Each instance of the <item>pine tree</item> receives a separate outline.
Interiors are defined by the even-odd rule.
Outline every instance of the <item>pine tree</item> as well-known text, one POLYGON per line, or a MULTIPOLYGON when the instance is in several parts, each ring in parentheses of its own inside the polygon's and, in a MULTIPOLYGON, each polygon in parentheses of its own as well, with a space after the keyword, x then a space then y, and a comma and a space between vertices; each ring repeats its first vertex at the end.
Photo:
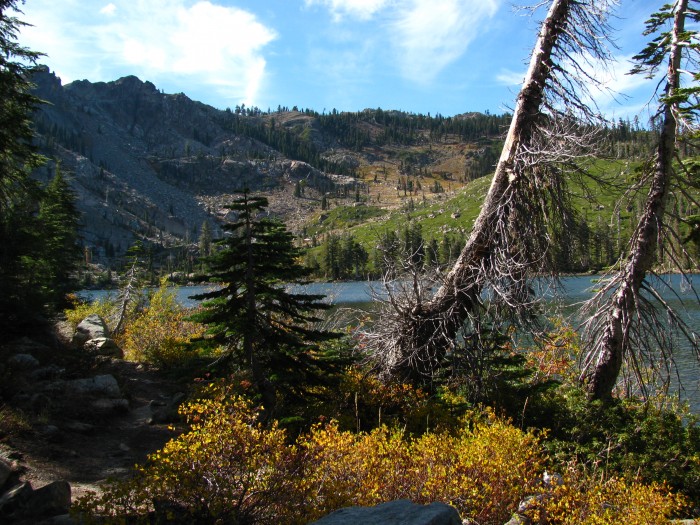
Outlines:
POLYGON ((66 179, 57 166, 55 175, 46 188, 40 204, 38 219, 40 225, 42 246, 41 257, 44 267, 42 277, 45 298, 53 305, 62 306, 67 293, 75 288, 76 284, 74 274, 81 257, 81 249, 78 242, 79 213, 75 204, 75 197, 66 179))
POLYGON ((667 303, 662 300, 647 278, 664 255, 680 267, 681 255, 673 251, 673 236, 665 223, 668 199, 673 185, 688 175, 675 167, 674 162, 678 156, 678 146, 688 137, 697 137, 700 128, 698 96, 700 92, 698 64, 700 57, 697 30, 686 28, 686 21, 696 23, 700 21, 699 0, 677 0, 666 4, 647 21, 645 35, 654 35, 653 40, 634 59, 636 63, 631 73, 653 78, 660 68, 666 67, 665 79, 658 84, 664 91, 658 94, 660 127, 655 156, 644 176, 648 191, 641 214, 628 247, 628 251, 615 268, 615 274, 591 301, 585 315, 587 319, 584 334, 586 352, 582 377, 592 398, 607 399, 611 397, 624 363, 627 362, 642 390, 646 388, 644 377, 649 371, 641 371, 641 362, 645 368, 658 360, 665 365, 655 369, 665 375, 671 367, 675 335, 668 330, 669 325, 685 335, 693 348, 698 351, 697 338, 667 303), (657 310, 664 312, 665 320, 657 314, 657 310), (682 83, 682 75, 691 82, 682 83), (642 295, 643 290, 652 300, 642 295))
POLYGON ((58 227, 58 216, 76 218, 68 190, 58 181, 45 192, 29 174, 44 161, 32 144, 33 134, 30 116, 41 102, 32 92, 31 75, 40 69, 36 64, 41 55, 17 44, 18 31, 26 24, 12 15, 19 12, 17 0, 0 0, 0 332, 7 336, 13 331, 21 333, 24 320, 50 312, 69 287, 67 278, 73 265, 67 252, 56 251, 57 245, 65 242, 71 246, 75 240, 75 224, 71 222, 58 227), (44 225, 51 230, 47 241, 43 236, 44 225), (36 210, 41 207, 44 212, 41 218, 36 210), (60 199, 54 206, 51 199, 60 199))
POLYGON ((293 245, 293 237, 281 222, 265 217, 259 218, 269 203, 267 199, 250 195, 247 189, 227 208, 239 214, 237 220, 223 227, 227 234, 219 243, 221 249, 209 259, 210 271, 208 281, 223 284, 218 289, 192 297, 203 301, 203 310, 193 319, 208 325, 208 334, 211 341, 225 346, 232 365, 249 371, 266 410, 266 416, 271 417, 279 403, 279 395, 285 396, 286 400, 304 397, 307 386, 322 382, 324 375, 330 374, 329 365, 318 352, 317 343, 337 337, 337 334, 315 329, 313 324, 319 321, 314 313, 329 307, 321 302, 322 296, 291 292, 287 285, 303 283, 309 271, 300 264, 300 250, 293 245))
POLYGON ((212 235, 211 228, 208 221, 205 221, 202 225, 200 232, 199 241, 199 253, 200 259, 210 256, 212 253, 212 235))
POLYGON ((11 12, 19 12, 16 0, 0 0, 0 219, 4 218, 14 199, 23 196, 31 187, 31 182, 28 176, 29 171, 41 163, 43 159, 37 153, 32 144, 33 133, 29 117, 41 102, 31 91, 32 85, 29 80, 34 72, 38 70, 37 61, 42 55, 19 45, 16 41, 19 30, 27 24, 10 15, 11 12))

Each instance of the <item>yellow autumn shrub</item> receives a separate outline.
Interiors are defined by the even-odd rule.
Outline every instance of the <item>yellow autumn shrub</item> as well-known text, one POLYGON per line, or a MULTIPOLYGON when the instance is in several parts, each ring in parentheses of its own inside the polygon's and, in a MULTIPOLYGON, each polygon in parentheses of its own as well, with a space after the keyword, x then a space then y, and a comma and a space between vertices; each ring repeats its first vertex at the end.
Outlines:
POLYGON ((678 494, 671 492, 666 486, 657 484, 645 484, 613 477, 605 480, 597 476, 584 476, 578 473, 573 472, 564 477, 564 483, 552 489, 542 500, 542 504, 538 510, 538 515, 545 517, 544 522, 553 525, 609 525, 613 524, 638 525, 665 525, 669 523, 669 517, 678 514, 687 504, 685 498, 678 494))
POLYGON ((502 524, 509 519, 525 496, 540 495, 528 513, 539 523, 556 525, 625 523, 631 525, 665 523, 664 519, 681 509, 682 500, 662 487, 595 477, 572 470, 561 485, 548 490, 540 483, 545 460, 538 436, 519 429, 488 412, 482 418, 473 418, 457 432, 435 432, 412 437, 400 429, 382 426, 370 432, 341 431, 337 422, 316 425, 292 443, 275 422, 263 427, 251 402, 233 393, 231 386, 212 384, 202 390, 200 398, 183 406, 181 410, 190 425, 189 431, 170 441, 128 480, 107 485, 102 496, 93 495, 80 500, 74 507, 85 522, 86 517, 98 517, 101 523, 234 523, 297 525, 308 523, 337 509, 353 505, 369 506, 397 499, 408 499, 418 503, 445 502, 457 508, 463 518, 482 524, 502 524))
POLYGON ((63 311, 66 319, 74 330, 81 321, 91 314, 97 314, 107 322, 116 312, 116 304, 114 298, 108 295, 97 300, 89 302, 81 300, 76 295, 69 296, 70 303, 70 307, 63 311))
POLYGON ((167 280, 162 280, 159 288, 150 295, 148 305, 134 315, 125 326, 124 331, 118 339, 127 360, 153 363, 162 366, 171 366, 179 364, 191 357, 192 353, 187 344, 192 338, 200 336, 203 332, 202 326, 187 319, 189 312, 177 303, 174 290, 167 285, 167 280))
POLYGON ((282 523, 277 518, 288 511, 280 512, 280 506, 295 507, 290 496, 295 493, 294 448, 286 445, 285 432, 274 424, 267 428, 258 422, 258 415, 249 402, 238 396, 230 396, 227 388, 212 384, 206 391, 206 397, 184 405, 181 411, 190 425, 189 431, 170 441, 159 451, 151 455, 145 465, 139 467, 131 480, 110 484, 101 496, 90 495, 76 502, 75 511, 85 520, 86 516, 99 517, 99 523, 151 523, 150 512, 156 517, 156 522, 200 523, 282 523))
POLYGON ((303 481, 306 497, 311 503, 308 513, 310 518, 317 518, 339 507, 354 505, 373 505, 390 500, 407 499, 420 503, 443 501, 456 507, 464 517, 470 517, 480 523, 495 523, 506 521, 520 500, 536 488, 543 461, 538 440, 533 434, 520 431, 505 421, 490 416, 482 423, 477 423, 454 434, 446 432, 427 433, 415 438, 408 437, 401 431, 381 427, 369 433, 341 432, 336 424, 314 427, 308 436, 300 438, 297 445, 308 454, 306 458, 307 469, 303 481))

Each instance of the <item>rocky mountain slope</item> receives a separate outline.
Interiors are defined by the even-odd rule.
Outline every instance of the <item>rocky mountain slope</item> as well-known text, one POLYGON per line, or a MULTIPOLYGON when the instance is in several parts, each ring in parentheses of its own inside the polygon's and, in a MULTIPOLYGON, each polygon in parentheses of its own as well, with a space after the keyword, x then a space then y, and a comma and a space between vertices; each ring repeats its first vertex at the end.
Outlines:
POLYGON ((37 95, 47 102, 37 112, 34 119, 41 151, 52 159, 36 176, 47 181, 55 171, 57 162, 71 181, 83 216, 83 239, 96 261, 120 256, 138 238, 167 254, 167 249, 195 250, 199 229, 208 220, 214 231, 226 216, 225 205, 233 191, 244 187, 263 192, 271 201, 270 212, 281 217, 295 232, 320 212, 324 194, 336 203, 368 202, 389 209, 413 197, 436 199, 490 168, 494 160, 494 142, 508 118, 473 114, 446 119, 378 110, 322 115, 312 111, 283 108, 264 112, 256 108, 217 109, 189 99, 185 94, 164 94, 152 84, 131 76, 109 83, 78 81, 65 85, 48 68, 34 78, 37 95))

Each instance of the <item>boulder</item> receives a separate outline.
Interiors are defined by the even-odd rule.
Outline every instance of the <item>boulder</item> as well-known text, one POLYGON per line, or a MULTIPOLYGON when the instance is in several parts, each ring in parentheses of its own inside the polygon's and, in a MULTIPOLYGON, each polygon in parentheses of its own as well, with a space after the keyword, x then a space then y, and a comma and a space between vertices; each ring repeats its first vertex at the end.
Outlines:
POLYGON ((23 482, 0 495, 0 517, 13 515, 21 510, 26 504, 30 498, 33 491, 29 482, 23 482))
MULTIPOLYGON (((10 354, 35 354, 40 355, 49 351, 50 351, 50 348, 44 344, 25 336, 14 340, 3 346, 10 354)), ((38 331, 41 328, 37 328, 38 331)))
POLYGON ((56 516, 50 517, 41 521, 36 524, 39 525, 78 525, 83 522, 76 521, 76 518, 74 518, 69 514, 63 514, 56 516))
POLYGON ((89 340, 97 338, 105 338, 110 336, 109 331, 105 321, 98 314, 91 314, 84 319, 77 325, 75 334, 73 336, 73 344, 77 347, 81 347, 89 340))
POLYGON ((505 525, 532 525, 532 520, 524 514, 515 513, 511 518, 505 525))
POLYGON ((124 356, 123 350, 119 347, 113 339, 106 337, 98 337, 86 341, 83 345, 84 349, 91 353, 99 355, 116 357, 122 359, 124 356))
POLYGON ((67 392, 79 395, 91 395, 103 397, 114 398, 121 397, 121 392, 118 384, 115 378, 110 374, 96 376, 89 378, 71 380, 65 382, 65 389, 67 392))
POLYGON ((9 519, 13 522, 18 521, 25 523, 34 522, 38 518, 64 515, 69 511, 71 503, 71 491, 70 484, 65 481, 55 481, 34 491, 29 482, 24 482, 3 493, 0 497, 0 518, 9 519))
POLYGON ((175 422, 179 420, 179 416, 178 409, 180 405, 186 397, 184 393, 178 392, 169 399, 167 403, 159 403, 155 401, 151 401, 150 406, 152 414, 148 421, 149 424, 163 424, 175 422))
POLYGON ((12 465, 8 462, 2 458, 0 458, 0 490, 2 490, 4 486, 8 481, 13 472, 12 465))
POLYGON ((58 378, 62 376, 65 372, 65 368, 62 368, 54 364, 50 364, 50 365, 36 369, 37 370, 32 371, 28 378, 34 381, 38 381, 53 380, 58 378))
POLYGON ((13 355, 8 359, 7 363, 10 368, 14 370, 32 370, 38 368, 40 364, 38 360, 32 355, 27 353, 19 353, 13 355))
POLYGON ((351 507, 338 510, 313 523, 313 525, 366 525, 370 524, 395 525, 462 525, 462 521, 456 509, 444 503, 436 502, 429 505, 420 505, 407 500, 398 500, 371 507, 351 507))
POLYGON ((63 425, 63 429, 69 432, 84 434, 88 434, 94 431, 95 427, 91 424, 79 421, 73 420, 68 420, 63 425))
POLYGON ((65 514, 69 511, 71 504, 71 489, 70 484, 66 481, 55 481, 32 492, 27 503, 27 509, 24 513, 35 516, 53 516, 65 514))
POLYGON ((42 393, 36 393, 31 396, 29 403, 29 407, 33 413, 38 414, 48 409, 52 404, 51 399, 46 395, 42 393))
POLYGON ((124 413, 128 412, 129 408, 128 400, 120 398, 115 399, 113 398, 106 399, 104 398, 93 401, 90 405, 93 411, 93 415, 100 416, 104 416, 116 413, 124 413))

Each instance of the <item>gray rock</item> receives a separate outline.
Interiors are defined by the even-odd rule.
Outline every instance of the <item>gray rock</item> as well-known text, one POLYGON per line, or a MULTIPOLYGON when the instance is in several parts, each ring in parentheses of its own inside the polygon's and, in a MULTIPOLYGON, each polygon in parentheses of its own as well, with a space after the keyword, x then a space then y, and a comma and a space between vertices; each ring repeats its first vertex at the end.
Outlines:
POLYGON ((69 514, 62 514, 57 516, 53 516, 43 520, 37 523, 37 525, 79 525, 79 522, 75 519, 69 514))
POLYGON ((70 484, 66 481, 55 481, 32 492, 26 504, 27 509, 24 513, 34 516, 53 516, 65 514, 69 511, 71 503, 71 489, 70 484))
POLYGON ((31 372, 29 378, 34 381, 41 381, 52 380, 56 379, 60 377, 65 373, 65 369, 53 364, 44 367, 39 368, 31 372))
POLYGON ((109 330, 104 320, 98 314, 91 314, 84 319, 77 325, 75 334, 73 336, 73 344, 77 347, 82 347, 84 343, 91 339, 109 337, 109 330))
POLYGON ((43 436, 47 438, 54 438, 59 435, 60 431, 58 427, 54 425, 49 424, 43 425, 36 430, 43 436))
POLYGON ((11 464, 2 458, 0 458, 0 490, 2 489, 9 479, 13 471, 11 464))
POLYGON ((3 346, 8 350, 10 354, 41 354, 49 351, 49 347, 44 344, 33 340, 26 336, 15 340, 3 346))
POLYGON ((98 399, 92 402, 90 405, 96 415, 108 415, 114 413, 127 413, 130 405, 126 399, 116 399, 110 398, 108 399, 98 399))
POLYGON ((27 353, 18 353, 10 357, 7 362, 10 367, 15 370, 32 370, 36 368, 40 365, 39 361, 32 355, 27 353))
POLYGON ((563 485, 564 481, 562 475, 558 473, 550 473, 545 470, 543 477, 543 483, 545 487, 552 488, 563 485))
POLYGON ((64 386, 67 392, 82 395, 89 395, 104 396, 112 398, 117 398, 121 396, 121 392, 118 384, 115 378, 110 374, 96 376, 91 378, 77 379, 65 382, 64 386))
POLYGON ((113 339, 105 337, 100 337, 92 339, 85 342, 83 346, 84 349, 91 353, 99 355, 116 357, 120 359, 124 357, 123 351, 116 343, 113 339))
POLYGON ((87 423, 71 420, 73 421, 68 421, 63 424, 63 429, 67 431, 76 433, 87 434, 93 431, 95 426, 87 423))
POLYGON ((10 403, 15 407, 26 411, 31 410, 31 400, 32 396, 28 393, 24 392, 20 392, 11 397, 10 403))
POLYGON ((186 396, 183 392, 178 392, 169 399, 167 403, 164 403, 153 400, 149 405, 152 411, 152 415, 147 422, 150 424, 162 424, 176 422, 179 418, 178 407, 184 400, 186 396))
POLYGON ((398 500, 371 507, 351 507, 338 510, 313 523, 313 525, 368 525, 372 524, 393 525, 462 525, 462 521, 456 509, 443 503, 436 502, 429 505, 422 505, 413 503, 407 500, 398 500))
POLYGON ((51 406, 51 399, 46 395, 42 393, 36 393, 31 396, 30 401, 30 405, 31 409, 34 413, 38 414, 45 410, 51 406))
POLYGON ((0 496, 0 517, 11 515, 22 509, 30 498, 33 491, 29 482, 24 482, 7 491, 0 496))
POLYGON ((505 525, 531 525, 531 519, 524 515, 516 513, 511 518, 505 525))
POLYGON ((520 502, 517 513, 524 514, 533 510, 541 506, 544 500, 544 496, 540 495, 534 496, 528 496, 520 502))

